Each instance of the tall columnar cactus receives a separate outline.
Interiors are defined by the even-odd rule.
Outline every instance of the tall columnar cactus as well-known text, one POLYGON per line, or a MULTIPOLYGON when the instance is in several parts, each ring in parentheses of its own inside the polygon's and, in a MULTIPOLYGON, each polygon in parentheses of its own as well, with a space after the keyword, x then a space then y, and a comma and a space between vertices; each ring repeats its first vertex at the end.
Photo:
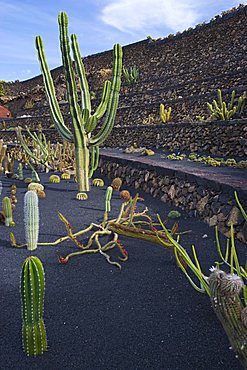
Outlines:
POLYGON ((26 241, 28 250, 33 250, 37 249, 38 236, 39 232, 39 216, 38 197, 36 191, 27 191, 24 197, 24 213, 25 233, 26 241))
POLYGON ((246 97, 246 92, 245 92, 238 98, 237 105, 234 105, 235 101, 235 94, 236 94, 235 90, 232 91, 230 103, 226 104, 227 103, 223 101, 221 89, 217 89, 218 102, 215 100, 213 100, 213 104, 207 103, 207 105, 212 117, 217 120, 228 120, 232 118, 236 113, 242 114, 245 105, 246 97))
POLYGON ((17 169, 18 171, 19 180, 23 180, 23 166, 21 162, 20 162, 17 169))
POLYGON ((160 104, 160 117, 162 121, 162 122, 166 123, 171 121, 171 112, 172 108, 170 107, 167 109, 166 110, 163 104, 160 104))
POLYGON ((79 80, 81 95, 81 100, 79 105, 79 98, 77 93, 76 78, 74 73, 70 51, 70 45, 68 33, 68 15, 64 12, 60 12, 58 18, 60 33, 60 45, 67 88, 67 93, 73 127, 73 132, 65 125, 55 93, 54 85, 45 56, 43 42, 40 36, 36 36, 36 46, 43 76, 44 83, 50 106, 52 117, 56 128, 64 140, 74 143, 75 147, 76 169, 76 174, 79 191, 89 191, 89 146, 97 147, 102 144, 110 134, 113 127, 119 100, 119 93, 121 84, 122 62, 122 49, 119 44, 115 44, 113 50, 113 76, 111 81, 105 81, 101 102, 93 114, 92 112, 89 87, 86 76, 84 65, 82 60, 76 35, 71 34, 71 47, 75 63, 75 67, 79 80), (102 118, 105 113, 105 118, 99 131, 93 137, 92 132, 96 127, 98 121, 102 118))
POLYGON ((211 294, 211 301, 215 312, 226 332, 233 348, 240 360, 243 364, 245 369, 247 368, 247 343, 246 308, 244 308, 239 295, 244 285, 242 280, 238 275, 232 274, 227 274, 223 271, 216 269, 209 277, 208 281, 211 294))
POLYGON ((14 225, 12 214, 12 209, 11 202, 10 198, 6 196, 7 197, 4 197, 2 202, 3 210, 5 218, 5 225, 8 227, 14 225))
POLYGON ((46 332, 44 324, 43 315, 44 295, 45 289, 44 272, 43 265, 37 256, 29 256, 24 262, 22 266, 20 287, 22 306, 22 328, 23 350, 29 356, 34 356, 42 354, 47 350, 47 345, 46 332))

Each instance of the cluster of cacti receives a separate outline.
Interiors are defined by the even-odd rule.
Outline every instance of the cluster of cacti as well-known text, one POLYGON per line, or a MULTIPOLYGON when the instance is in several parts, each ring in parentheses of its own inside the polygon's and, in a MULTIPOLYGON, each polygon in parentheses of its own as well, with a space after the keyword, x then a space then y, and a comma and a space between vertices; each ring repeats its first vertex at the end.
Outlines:
POLYGON ((127 67, 123 66, 123 74, 127 83, 127 84, 131 85, 138 81, 140 76, 139 69, 137 66, 130 67, 129 70, 127 67))
POLYGON ((247 161, 245 160, 238 161, 232 158, 224 159, 225 158, 220 158, 218 157, 214 158, 210 156, 200 156, 199 154, 195 153, 190 153, 187 157, 187 155, 183 153, 178 155, 174 153, 167 155, 164 157, 171 160, 183 160, 187 158, 192 161, 198 162, 200 163, 204 163, 208 165, 216 167, 219 166, 225 166, 239 168, 243 168, 243 169, 247 168, 247 161))
POLYGON ((24 262, 22 266, 20 287, 22 307, 22 331, 23 351, 29 356, 35 356, 43 354, 47 349, 47 345, 46 332, 43 317, 44 296, 45 290, 44 270, 41 262, 37 256, 29 256, 24 262))
POLYGON ((49 182, 54 183, 60 183, 60 177, 57 175, 54 174, 49 177, 49 182))
POLYGON ((87 200, 88 198, 88 197, 87 193, 83 192, 79 192, 78 194, 77 192, 76 199, 79 200, 87 200))
POLYGON ((122 63, 122 50, 119 44, 114 45, 113 56, 113 76, 112 81, 106 81, 105 83, 101 102, 93 115, 92 113, 90 95, 87 79, 76 36, 73 34, 71 37, 71 43, 73 55, 75 62, 75 69, 78 75, 81 94, 81 100, 80 105, 77 92, 76 79, 72 65, 72 61, 70 53, 70 47, 68 33, 68 18, 66 12, 60 12, 58 18, 60 33, 60 43, 66 83, 67 89, 67 94, 71 117, 74 130, 72 131, 66 126, 55 94, 55 90, 52 78, 45 57, 43 42, 40 36, 36 37, 36 46, 43 76, 46 92, 50 106, 52 117, 56 128, 64 140, 74 143, 75 147, 76 174, 79 191, 89 191, 89 147, 93 147, 101 145, 110 134, 113 127, 118 104, 121 83, 122 63), (103 117, 106 112, 106 117, 100 129, 95 136, 91 135, 96 126, 99 120, 103 117))
POLYGON ((93 179, 92 184, 93 186, 98 187, 103 187, 104 186, 104 182, 103 179, 98 178, 94 178, 96 179, 93 179))
POLYGON ((171 121, 172 120, 171 113, 172 108, 170 107, 167 108, 169 109, 165 109, 164 104, 160 104, 160 119, 161 119, 163 123, 167 123, 171 121))
POLYGON ((122 185, 122 179, 118 177, 116 179, 115 177, 112 181, 111 186, 113 189, 114 190, 119 191, 122 185))
POLYGON ((239 97, 237 102, 235 104, 235 94, 236 94, 235 90, 232 91, 230 104, 229 102, 228 105, 224 100, 223 102, 221 89, 217 89, 218 102, 215 100, 213 100, 213 104, 207 103, 207 106, 211 114, 211 117, 217 120, 228 120, 232 118, 236 113, 242 114, 245 105, 246 97, 246 92, 245 92, 239 97))
POLYGON ((25 231, 25 235, 27 247, 28 250, 33 250, 37 249, 38 238, 39 232, 39 213, 38 196, 36 192, 37 191, 28 191, 25 193, 24 200, 24 217, 25 231))

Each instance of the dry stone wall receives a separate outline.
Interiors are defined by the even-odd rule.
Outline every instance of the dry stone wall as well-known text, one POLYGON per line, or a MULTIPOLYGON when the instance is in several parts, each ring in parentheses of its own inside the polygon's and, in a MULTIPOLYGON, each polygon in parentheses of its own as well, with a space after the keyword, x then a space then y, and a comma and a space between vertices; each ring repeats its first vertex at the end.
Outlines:
MULTIPOLYGON (((244 242, 247 242, 247 223, 244 219, 236 204, 233 193, 234 189, 228 186, 223 186, 216 182, 190 175, 189 178, 185 173, 158 168, 154 168, 139 162, 133 163, 123 159, 108 159, 110 158, 102 155, 100 166, 101 174, 105 175, 112 179, 119 176, 123 181, 123 185, 142 190, 161 200, 163 202, 168 202, 175 206, 187 211, 188 215, 198 217, 211 226, 218 226, 219 230, 228 237, 231 222, 234 225, 237 238, 244 242)), ((247 193, 243 191, 237 191, 243 206, 247 210, 247 193)))

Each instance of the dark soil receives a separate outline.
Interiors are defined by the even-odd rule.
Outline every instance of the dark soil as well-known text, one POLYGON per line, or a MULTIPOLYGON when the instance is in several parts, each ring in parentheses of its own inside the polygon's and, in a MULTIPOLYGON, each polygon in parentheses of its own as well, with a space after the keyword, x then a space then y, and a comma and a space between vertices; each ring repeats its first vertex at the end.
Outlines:
MULTIPOLYGON (((0 368, 5 370, 58 369, 142 370, 146 369, 187 370, 239 370, 241 366, 233 352, 229 350, 229 341, 214 313, 208 297, 195 291, 177 266, 171 253, 161 247, 135 239, 119 237, 129 253, 129 260, 122 264, 122 271, 107 263, 103 256, 97 254, 74 257, 65 265, 58 264, 58 255, 64 255, 76 249, 69 241, 55 247, 41 246, 34 252, 29 252, 25 249, 14 249, 9 244, 9 232, 13 231, 19 244, 25 242, 23 215, 23 197, 27 187, 24 182, 14 181, 17 185, 17 205, 14 215, 16 225, 13 229, 0 225, 1 268, 0 273, 1 301, 1 320, 0 335, 1 347, 0 368), (28 358, 22 350, 21 325, 21 312, 19 287, 21 264, 30 253, 39 257, 43 263, 46 277, 46 285, 44 319, 46 325, 49 348, 47 353, 36 358, 28 358)), ((52 241, 66 233, 64 226, 57 216, 58 209, 70 222, 76 232, 92 222, 100 222, 103 218, 105 189, 111 182, 105 178, 105 188, 92 187, 87 201, 75 201, 76 185, 73 181, 63 181, 59 184, 48 184, 48 175, 42 174, 41 178, 46 190, 46 200, 40 200, 40 234, 39 241, 52 241)), ((181 244, 189 250, 192 243, 196 246, 199 258, 206 274, 218 258, 214 240, 214 230, 195 218, 188 218, 183 213, 179 223, 181 231, 191 230, 191 232, 182 236, 181 244)), ((164 218, 172 208, 146 194, 142 194, 153 217, 158 212, 164 218)), ((121 203, 117 193, 114 193, 112 200, 112 215, 115 216, 121 203)), ((6 195, 13 181, 2 177, 3 187, 2 198, 6 195)), ((244 255, 246 246, 236 243, 240 254, 244 255)), ((130 189, 133 196, 135 191, 130 189)))

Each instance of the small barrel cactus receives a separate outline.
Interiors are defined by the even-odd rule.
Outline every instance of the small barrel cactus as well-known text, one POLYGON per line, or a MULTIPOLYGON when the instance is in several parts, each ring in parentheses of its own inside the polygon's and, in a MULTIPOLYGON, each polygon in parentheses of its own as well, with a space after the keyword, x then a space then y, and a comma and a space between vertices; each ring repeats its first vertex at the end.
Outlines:
POLYGON ((124 190, 122 190, 119 195, 121 196, 119 197, 123 200, 125 201, 123 202, 128 202, 131 198, 131 196, 129 192, 130 191, 124 190))
POLYGON ((71 176, 70 173, 66 173, 66 172, 62 174, 61 177, 62 180, 70 180, 71 176))
POLYGON ((60 177, 57 175, 51 175, 49 178, 49 182, 54 183, 60 183, 60 177))
POLYGON ((104 183, 103 179, 98 178, 95 178, 94 180, 93 178, 92 185, 98 187, 103 187, 104 185, 104 183))
POLYGON ((4 215, 5 219, 5 226, 9 227, 10 226, 14 226, 14 223, 12 215, 12 209, 11 202, 10 198, 6 196, 7 197, 4 197, 2 202, 4 215))
POLYGON ((115 190, 119 191, 122 185, 122 181, 121 178, 117 177, 118 178, 114 178, 111 184, 111 185, 113 189, 114 190, 115 190))
POLYGON ((37 256, 29 256, 24 262, 22 266, 20 287, 22 306, 22 328, 23 350, 29 356, 34 356, 42 354, 47 350, 47 345, 46 332, 43 317, 44 293, 45 289, 44 270, 41 262, 37 256))
POLYGON ((76 199, 79 200, 87 200, 88 198, 88 197, 87 193, 83 192, 79 192, 78 194, 77 192, 76 199))
POLYGON ((34 191, 39 192, 37 191, 42 191, 44 190, 44 186, 42 184, 34 182, 30 183, 28 186, 28 190, 30 191, 34 191))
POLYGON ((24 213, 25 233, 26 241, 28 250, 35 250, 37 247, 39 228, 39 217, 38 198, 37 193, 34 191, 27 191, 24 198, 24 213))

